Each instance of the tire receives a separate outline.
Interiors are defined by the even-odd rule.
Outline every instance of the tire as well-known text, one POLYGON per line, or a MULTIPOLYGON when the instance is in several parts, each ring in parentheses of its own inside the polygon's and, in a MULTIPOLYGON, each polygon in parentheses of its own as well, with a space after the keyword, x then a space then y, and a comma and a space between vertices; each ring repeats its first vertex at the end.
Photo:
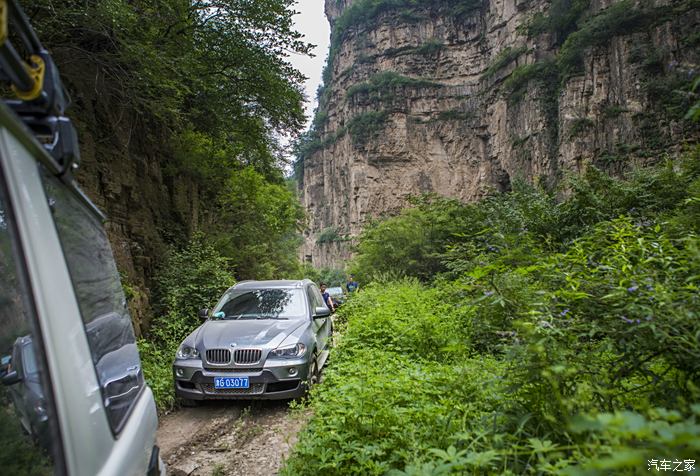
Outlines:
POLYGON ((182 407, 185 407, 190 408, 199 406, 201 402, 198 400, 183 398, 179 398, 179 402, 182 407))
POLYGON ((315 385, 319 383, 320 377, 320 372, 318 366, 317 355, 314 351, 311 362, 309 365, 309 369, 307 377, 305 395, 306 393, 307 397, 310 391, 315 385))

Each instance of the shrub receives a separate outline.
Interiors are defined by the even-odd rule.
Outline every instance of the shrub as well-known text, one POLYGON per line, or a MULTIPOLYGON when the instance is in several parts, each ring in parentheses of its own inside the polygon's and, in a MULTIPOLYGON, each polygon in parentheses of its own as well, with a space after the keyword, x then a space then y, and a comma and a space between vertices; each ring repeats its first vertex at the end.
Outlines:
POLYGON ((700 390, 700 298, 697 291, 700 286, 700 164, 697 147, 678 163, 665 163, 615 179, 592 168, 583 176, 570 181, 569 197, 558 203, 553 192, 515 182, 512 192, 496 195, 470 205, 425 198, 396 217, 385 220, 360 237, 357 262, 375 268, 359 268, 377 278, 347 302, 336 320, 342 330, 333 364, 311 402, 315 415, 287 464, 286 474, 314 474, 324 469, 339 474, 431 475, 436 474, 636 474, 653 457, 692 458, 697 449, 700 390), (384 278, 414 273, 430 284, 384 278), (427 260, 443 274, 420 268, 427 260))
POLYGON ((379 134, 383 128, 388 115, 386 111, 370 111, 358 115, 352 118, 349 122, 347 128, 352 138, 352 142, 355 147, 362 147, 366 145, 367 141, 379 134))
POLYGON ((559 83, 559 73, 555 62, 551 60, 546 60, 530 64, 518 66, 511 73, 503 82, 503 88, 511 103, 518 103, 524 96, 526 89, 531 82, 535 82, 545 91, 544 99, 557 101, 556 93, 559 83))
POLYGON ((569 130, 569 139, 579 136, 589 129, 593 127, 595 124, 593 120, 586 118, 576 118, 571 122, 571 126, 569 130))
POLYGON ((587 10, 590 4, 590 0, 553 0, 546 14, 539 13, 534 16, 527 27, 527 32, 530 37, 538 35, 542 33, 549 33, 554 35, 557 44, 562 44, 570 34, 578 29, 578 24, 583 15, 587 10))
POLYGON ((438 39, 430 39, 415 49, 415 53, 425 56, 429 56, 437 53, 441 51, 445 48, 445 44, 438 39))
POLYGON ((499 71, 510 64, 528 50, 525 46, 515 47, 509 46, 499 52, 482 75, 482 79, 488 79, 494 76, 499 71))
POLYGON ((196 234, 184 249, 171 251, 156 276, 157 286, 154 297, 155 307, 158 317, 153 321, 148 339, 142 339, 138 342, 145 377, 149 385, 153 390, 157 405, 160 410, 171 408, 175 402, 171 367, 178 347, 182 340, 200 324, 197 313, 200 308, 211 307, 221 296, 225 290, 235 283, 229 260, 220 255, 212 245, 207 242, 203 234, 196 234))
POLYGON ((427 196, 413 200, 414 207, 406 209, 398 216, 379 223, 371 224, 364 229, 360 237, 356 257, 350 265, 351 270, 364 283, 375 277, 390 271, 396 276, 410 276, 426 280, 445 269, 440 261, 440 256, 445 250, 451 240, 452 234, 457 232, 459 225, 469 210, 456 201, 427 196))
POLYGON ((414 281, 402 281, 386 286, 374 285, 353 296, 339 312, 350 324, 334 350, 334 364, 325 371, 323 384, 314 391, 312 402, 314 418, 302 434, 293 454, 287 461, 283 474, 304 475, 330 471, 334 474, 380 474, 432 457, 431 448, 437 445, 445 447, 457 440, 465 428, 489 427, 493 420, 489 411, 498 383, 499 365, 490 358, 468 359, 447 365, 441 362, 455 355, 453 351, 443 349, 444 343, 455 336, 451 322, 441 314, 436 291, 423 288, 414 281), (442 343, 426 340, 431 334, 446 340, 442 343), (383 303, 381 308, 376 307, 379 300, 383 303))
POLYGON ((335 242, 343 240, 343 237, 339 233, 337 229, 338 228, 330 227, 321 231, 318 236, 316 241, 318 245, 319 244, 335 242))
POLYGON ((412 78, 401 75, 395 72, 385 71, 376 74, 369 78, 369 81, 353 85, 347 91, 347 98, 350 99, 360 94, 364 94, 384 100, 389 99, 393 97, 392 93, 395 88, 400 87, 427 88, 425 87, 441 87, 439 83, 434 82, 418 78, 412 78))
POLYGON ((579 72, 582 66, 583 56, 585 49, 594 46, 606 44, 615 36, 632 32, 649 24, 653 17, 649 12, 638 9, 631 0, 624 0, 612 4, 604 10, 584 22, 578 30, 568 35, 559 52, 557 59, 561 72, 565 78, 579 72))

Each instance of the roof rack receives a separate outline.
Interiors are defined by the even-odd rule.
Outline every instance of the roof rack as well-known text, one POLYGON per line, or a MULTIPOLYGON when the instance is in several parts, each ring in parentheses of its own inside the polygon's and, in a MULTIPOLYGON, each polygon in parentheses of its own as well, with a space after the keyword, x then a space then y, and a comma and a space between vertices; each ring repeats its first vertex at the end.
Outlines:
POLYGON ((16 97, 3 100, 14 111, 61 167, 61 175, 67 174, 79 165, 79 151, 77 135, 71 122, 64 114, 70 103, 70 98, 61 81, 58 70, 50 54, 42 45, 28 19, 16 0, 0 0, 0 81, 9 84, 16 97))

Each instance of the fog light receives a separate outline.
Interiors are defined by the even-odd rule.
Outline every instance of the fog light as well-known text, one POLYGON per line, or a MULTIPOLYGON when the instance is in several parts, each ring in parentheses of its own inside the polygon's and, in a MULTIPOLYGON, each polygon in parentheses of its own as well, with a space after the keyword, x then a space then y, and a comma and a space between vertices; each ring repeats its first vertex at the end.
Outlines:
POLYGON ((182 368, 178 368, 177 370, 176 368, 176 375, 179 377, 183 377, 184 375, 184 370, 182 368))
POLYGON ((292 367, 288 369, 288 374, 291 376, 293 376, 297 374, 297 369, 294 367, 292 367))

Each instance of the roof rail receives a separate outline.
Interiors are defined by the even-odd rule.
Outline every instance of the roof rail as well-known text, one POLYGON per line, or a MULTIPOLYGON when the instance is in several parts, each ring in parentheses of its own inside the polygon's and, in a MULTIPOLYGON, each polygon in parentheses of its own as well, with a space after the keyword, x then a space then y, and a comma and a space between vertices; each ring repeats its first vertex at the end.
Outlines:
POLYGON ((61 81, 58 70, 50 54, 42 45, 28 19, 16 0, 0 0, 0 81, 9 83, 16 97, 3 100, 14 111, 61 167, 61 175, 68 174, 79 165, 79 151, 77 135, 71 122, 64 114, 70 103, 70 98, 61 81))

